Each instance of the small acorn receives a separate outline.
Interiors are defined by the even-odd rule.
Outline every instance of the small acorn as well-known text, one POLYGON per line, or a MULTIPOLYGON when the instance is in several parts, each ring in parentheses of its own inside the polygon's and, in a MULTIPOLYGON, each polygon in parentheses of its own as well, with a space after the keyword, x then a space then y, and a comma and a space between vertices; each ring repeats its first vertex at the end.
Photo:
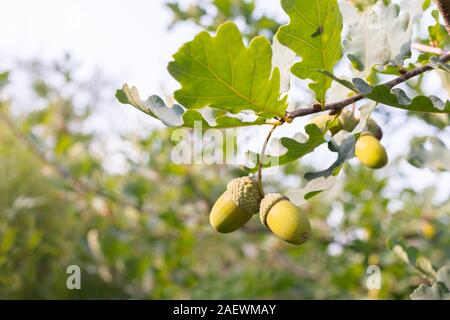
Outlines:
POLYGON ((221 233, 230 233, 239 229, 249 221, 253 215, 258 213, 261 197, 256 181, 248 176, 234 179, 227 185, 227 189, 219 198, 214 205, 211 211, 209 220, 212 227, 217 231, 221 233))
POLYGON ((378 169, 384 167, 388 162, 388 157, 385 149, 378 140, 371 132, 366 132, 361 134, 356 143, 355 148, 355 156, 360 160, 362 164, 370 168, 374 169, 378 169))
POLYGON ((262 224, 269 228, 273 233, 286 242, 297 245, 302 244, 309 240, 311 233, 311 227, 306 215, 285 196, 277 193, 273 193, 269 194, 266 194, 260 205, 260 217, 262 224))

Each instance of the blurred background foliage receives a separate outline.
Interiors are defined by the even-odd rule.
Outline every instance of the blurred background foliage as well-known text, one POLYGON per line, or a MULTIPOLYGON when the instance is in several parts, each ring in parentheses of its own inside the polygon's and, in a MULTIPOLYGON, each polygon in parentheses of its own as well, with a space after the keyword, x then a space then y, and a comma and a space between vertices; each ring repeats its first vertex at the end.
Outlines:
MULTIPOLYGON (((215 233, 209 226, 208 216, 211 206, 232 178, 243 175, 241 168, 221 165, 199 166, 176 165, 169 159, 172 148, 171 129, 155 129, 142 137, 134 133, 113 137, 132 151, 119 154, 126 162, 118 172, 105 169, 105 163, 112 155, 105 146, 106 137, 88 128, 101 99, 98 90, 114 90, 94 76, 87 82, 72 77, 76 65, 69 56, 53 64, 23 62, 14 70, 0 76, 0 299, 44 298, 69 299, 75 298, 200 299, 255 299, 363 299, 367 298, 404 299, 420 284, 430 284, 428 279, 403 262, 386 243, 399 240, 416 249, 437 267, 448 265, 450 257, 450 199, 440 203, 433 202, 434 188, 418 193, 406 187, 396 195, 385 191, 391 182, 358 165, 346 165, 340 186, 315 198, 301 208, 307 212, 313 226, 314 238, 307 244, 298 248, 285 244, 267 233, 255 217, 243 230, 226 236, 215 233), (82 269, 82 290, 66 290, 66 267, 75 264, 82 269), (382 271, 382 290, 368 290, 366 286, 368 265, 379 265, 382 271), (20 95, 8 90, 14 72, 22 72, 29 81, 20 95), (14 105, 25 97, 31 107, 17 111, 14 105)), ((248 39, 257 34, 272 35, 279 23, 273 19, 256 13, 254 1, 228 0, 212 0, 185 7, 173 1, 166 4, 174 16, 173 25, 190 22, 211 30, 226 19, 240 21, 248 39)), ((283 168, 286 179, 269 180, 278 190, 289 187, 289 177, 299 177, 307 168, 296 163, 283 168)), ((414 115, 438 130, 445 130, 449 119, 426 114, 414 115)), ((415 147, 411 164, 423 167, 426 162, 415 147)), ((412 90, 421 91, 420 78, 412 90)))

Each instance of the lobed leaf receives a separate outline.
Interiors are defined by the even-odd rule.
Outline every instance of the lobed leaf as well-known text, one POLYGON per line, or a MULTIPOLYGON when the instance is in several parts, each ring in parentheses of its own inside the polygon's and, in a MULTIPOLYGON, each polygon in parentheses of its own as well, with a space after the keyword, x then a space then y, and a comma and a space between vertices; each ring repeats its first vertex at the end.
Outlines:
POLYGON ((360 78, 354 78, 351 84, 349 81, 338 78, 332 73, 320 70, 320 72, 349 89, 364 96, 364 97, 379 103, 406 110, 417 112, 440 113, 450 113, 450 101, 448 100, 444 102, 439 98, 435 96, 429 96, 419 95, 411 99, 404 90, 397 88, 392 89, 388 86, 384 84, 381 84, 373 86, 369 84, 364 80, 360 78))
POLYGON ((286 195, 294 204, 298 206, 304 204, 308 200, 317 195, 332 188, 336 185, 337 181, 337 177, 332 176, 327 178, 321 177, 308 182, 306 186, 303 188, 295 190, 289 190, 286 195))
POLYGON ((288 47, 301 57, 302 61, 294 65, 291 70, 294 75, 302 79, 310 79, 314 81, 308 86, 315 92, 317 101, 324 105, 326 91, 331 87, 331 80, 316 70, 320 69, 332 72, 335 65, 342 55, 341 39, 342 23, 342 19, 337 0, 317 0, 313 1, 295 0, 282 0, 281 3, 284 10, 290 17, 290 24, 281 27, 276 35, 280 43, 288 47))
POLYGON ((353 84, 360 94, 367 98, 379 103, 410 111, 436 113, 450 113, 450 101, 443 102, 442 100, 435 96, 427 96, 421 95, 417 96, 412 99, 408 97, 404 90, 397 88, 392 89, 384 84, 373 86, 370 85, 362 79, 358 78, 353 79, 353 84))
POLYGON ((171 127, 182 127, 193 128, 196 124, 196 122, 200 122, 203 128, 230 128, 247 126, 260 125, 265 123, 266 119, 258 117, 256 120, 247 122, 235 117, 224 115, 206 117, 205 112, 201 113, 200 111, 206 111, 204 110, 186 110, 181 106, 177 104, 169 108, 161 98, 155 95, 151 96, 145 101, 141 100, 139 93, 136 87, 129 87, 126 83, 122 89, 117 90, 116 96, 120 103, 131 105, 150 116, 161 121, 164 125, 171 127))
POLYGON ((354 157, 355 148, 356 140, 355 135, 346 131, 342 130, 335 135, 329 143, 329 147, 330 151, 337 152, 338 156, 335 162, 331 166, 324 170, 316 172, 309 172, 305 174, 305 179, 311 181, 315 179, 322 178, 327 178, 332 176, 336 176, 339 172, 343 164, 348 160, 354 157))
POLYGON ((202 32, 192 41, 185 44, 174 56, 174 61, 170 62, 168 67, 169 73, 183 86, 173 94, 176 100, 188 109, 200 109, 208 106, 215 109, 219 109, 234 113, 249 110, 253 111, 257 116, 265 118, 283 117, 287 106, 287 97, 280 99, 280 71, 276 67, 272 72, 272 50, 270 42, 266 38, 259 36, 252 40, 248 48, 244 44, 242 35, 236 25, 230 21, 219 26, 214 38, 207 32, 202 32))

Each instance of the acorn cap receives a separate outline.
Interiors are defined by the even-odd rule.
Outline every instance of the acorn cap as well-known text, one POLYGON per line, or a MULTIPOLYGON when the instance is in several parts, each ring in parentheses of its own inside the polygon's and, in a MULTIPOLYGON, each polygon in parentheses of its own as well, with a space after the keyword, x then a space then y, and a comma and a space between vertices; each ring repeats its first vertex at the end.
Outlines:
POLYGON ((227 186, 227 191, 230 192, 232 200, 237 206, 248 213, 254 214, 258 213, 261 199, 261 196, 256 182, 253 178, 247 177, 242 177, 231 180, 227 186))
POLYGON ((265 195, 260 204, 260 219, 263 225, 264 225, 268 228, 267 222, 266 224, 268 214, 273 206, 278 202, 282 200, 289 200, 285 195, 277 193, 270 193, 265 195))

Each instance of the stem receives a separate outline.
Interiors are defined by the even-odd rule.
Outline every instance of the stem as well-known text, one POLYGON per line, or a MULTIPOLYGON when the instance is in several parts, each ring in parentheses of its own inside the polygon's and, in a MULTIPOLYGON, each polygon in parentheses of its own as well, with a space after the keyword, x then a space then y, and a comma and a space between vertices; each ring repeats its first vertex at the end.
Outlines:
POLYGON ((266 149, 273 133, 278 126, 279 125, 273 125, 266 138, 262 148, 261 153, 258 160, 258 171, 257 182, 261 197, 264 197, 264 192, 262 182, 262 172, 263 166, 262 159, 265 155, 266 149))
MULTIPOLYGON (((292 119, 325 111, 339 111, 343 109, 347 106, 355 103, 366 98, 362 95, 358 94, 343 100, 328 104, 326 104, 323 108, 319 109, 314 107, 310 108, 296 110, 292 112, 287 113, 288 118, 292 119)), ((392 80, 383 84, 391 88, 392 88, 399 84, 405 82, 410 79, 433 69, 433 67, 429 65, 419 67, 404 74, 392 80)), ((450 53, 446 53, 439 58, 443 63, 450 61, 450 53)))
POLYGON ((435 0, 435 1, 442 16, 445 22, 446 28, 449 34, 450 34, 450 0, 435 0))

